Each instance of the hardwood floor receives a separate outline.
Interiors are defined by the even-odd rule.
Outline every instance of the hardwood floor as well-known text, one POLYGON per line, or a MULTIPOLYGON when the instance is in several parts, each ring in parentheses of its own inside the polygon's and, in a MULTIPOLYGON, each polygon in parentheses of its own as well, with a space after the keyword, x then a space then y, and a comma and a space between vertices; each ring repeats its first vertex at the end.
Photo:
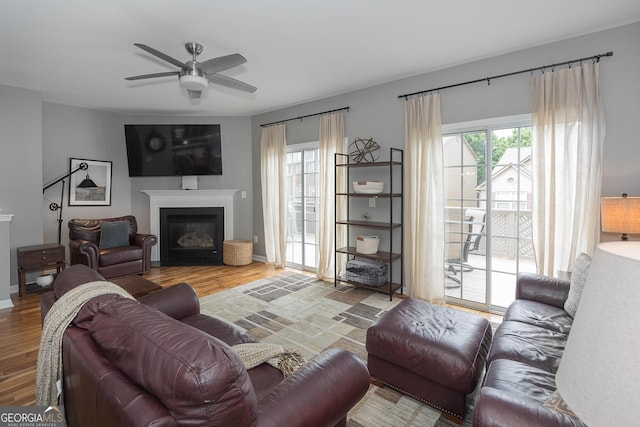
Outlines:
MULTIPOLYGON (((14 307, 0 310, 0 377, 0 406, 22 406, 35 404, 35 392, 36 364, 41 332, 40 309, 40 294, 31 294, 21 299, 17 293, 11 295, 14 307)), ((154 268, 142 277, 166 287, 183 282, 190 283, 201 297, 279 273, 273 266, 254 261, 251 265, 240 267, 223 266, 185 267, 164 267, 154 268)))

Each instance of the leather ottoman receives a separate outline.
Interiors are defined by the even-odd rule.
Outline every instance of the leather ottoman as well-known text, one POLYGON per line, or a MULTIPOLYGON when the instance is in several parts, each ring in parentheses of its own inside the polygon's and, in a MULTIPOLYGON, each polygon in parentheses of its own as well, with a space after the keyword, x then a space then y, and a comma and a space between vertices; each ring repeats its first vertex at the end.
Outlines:
POLYGON ((410 298, 403 301, 381 317, 367 330, 366 347, 368 354, 368 368, 372 378, 436 408, 442 411, 456 422, 461 423, 466 413, 466 396, 474 391, 484 368, 484 363, 491 343, 492 331, 488 320, 480 316, 410 298))

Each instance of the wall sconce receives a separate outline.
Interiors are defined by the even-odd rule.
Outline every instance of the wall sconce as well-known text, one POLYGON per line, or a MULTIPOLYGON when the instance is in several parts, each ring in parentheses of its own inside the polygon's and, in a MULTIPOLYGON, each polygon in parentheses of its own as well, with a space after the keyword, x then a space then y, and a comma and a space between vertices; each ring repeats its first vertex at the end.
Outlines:
POLYGON ((621 240, 626 241, 629 239, 627 233, 640 233, 640 197, 630 197, 625 193, 620 197, 603 197, 601 200, 601 220, 603 232, 621 233, 621 240))

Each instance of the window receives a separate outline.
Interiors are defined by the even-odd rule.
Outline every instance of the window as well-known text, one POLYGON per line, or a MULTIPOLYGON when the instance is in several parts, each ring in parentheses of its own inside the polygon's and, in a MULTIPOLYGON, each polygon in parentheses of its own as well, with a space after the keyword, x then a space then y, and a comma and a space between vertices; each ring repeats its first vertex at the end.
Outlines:
POLYGON ((287 147, 287 174, 286 178, 287 186, 287 228, 286 259, 287 265, 298 268, 313 271, 317 269, 319 250, 318 236, 319 224, 317 214, 319 210, 320 197, 318 189, 319 161, 319 142, 292 145, 287 147))
POLYGON ((535 271, 532 244, 531 216, 532 200, 531 153, 531 139, 530 118, 521 116, 517 117, 443 126, 443 148, 445 172, 445 259, 445 282, 447 299, 457 303, 485 310, 503 310, 515 299, 515 277, 519 271, 535 271))

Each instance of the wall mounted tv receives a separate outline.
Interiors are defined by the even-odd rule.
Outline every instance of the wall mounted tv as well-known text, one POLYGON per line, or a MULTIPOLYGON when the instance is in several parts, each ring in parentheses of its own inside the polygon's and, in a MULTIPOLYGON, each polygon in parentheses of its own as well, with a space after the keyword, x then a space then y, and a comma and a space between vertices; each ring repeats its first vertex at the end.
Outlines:
POLYGON ((161 176, 222 175, 221 140, 220 125, 196 124, 168 125, 141 125, 127 124, 125 128, 125 137, 127 152, 129 177, 161 176))

